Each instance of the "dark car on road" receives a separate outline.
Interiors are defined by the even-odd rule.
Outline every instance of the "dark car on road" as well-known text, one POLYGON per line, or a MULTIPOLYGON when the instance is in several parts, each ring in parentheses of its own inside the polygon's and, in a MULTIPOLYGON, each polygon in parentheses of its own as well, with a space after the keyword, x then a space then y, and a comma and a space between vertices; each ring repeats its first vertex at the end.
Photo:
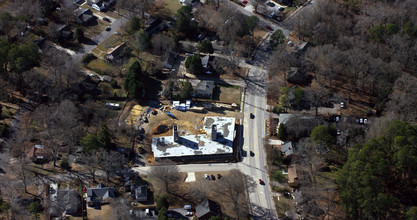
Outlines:
POLYGON ((250 113, 250 118, 252 119, 256 118, 255 117, 253 113, 250 113))
POLYGON ((255 155, 253 151, 250 151, 250 156, 252 157, 256 156, 255 155))
POLYGON ((109 27, 108 25, 105 29, 106 31, 110 31, 111 29, 110 25, 109 27))

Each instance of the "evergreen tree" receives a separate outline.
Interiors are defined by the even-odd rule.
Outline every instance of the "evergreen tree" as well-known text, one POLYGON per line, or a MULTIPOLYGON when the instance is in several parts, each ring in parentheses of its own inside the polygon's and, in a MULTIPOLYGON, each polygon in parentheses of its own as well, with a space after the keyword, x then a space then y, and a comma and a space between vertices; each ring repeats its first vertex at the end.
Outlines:
POLYGON ((140 64, 137 60, 131 66, 127 75, 124 84, 124 88, 128 93, 130 98, 136 99, 140 99, 142 94, 143 89, 144 87, 142 81, 142 72, 140 64))
POLYGON ((281 123, 278 129, 278 132, 277 136, 280 140, 285 141, 286 141, 288 137, 287 126, 286 128, 285 124, 281 123))

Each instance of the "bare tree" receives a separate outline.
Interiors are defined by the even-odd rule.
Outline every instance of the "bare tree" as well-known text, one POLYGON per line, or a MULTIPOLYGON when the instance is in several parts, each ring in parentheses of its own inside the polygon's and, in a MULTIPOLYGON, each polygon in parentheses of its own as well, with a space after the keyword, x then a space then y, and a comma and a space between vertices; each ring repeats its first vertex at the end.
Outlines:
POLYGON ((140 14, 142 18, 144 18, 145 12, 151 8, 152 8, 155 2, 155 0, 125 0, 123 1, 117 1, 117 5, 116 6, 119 10, 121 9, 127 11, 128 18, 130 19, 134 18, 137 14, 140 14))
POLYGON ((99 153, 95 151, 94 151, 89 154, 88 154, 85 153, 81 154, 80 161, 84 166, 85 164, 88 173, 92 176, 92 180, 95 184, 96 181, 95 176, 96 171, 99 169, 99 164, 100 160, 98 155, 99 153))
POLYGON ((232 204, 233 209, 237 215, 238 219, 243 216, 245 210, 249 210, 245 206, 248 193, 253 190, 256 185, 252 178, 242 173, 238 169, 234 169, 230 171, 229 175, 223 177, 217 181, 215 185, 213 185, 212 190, 214 192, 219 196, 226 197, 228 201, 232 204))
POLYGON ((160 185, 163 190, 168 193, 172 193, 172 187, 179 179, 179 170, 178 166, 174 164, 168 164, 166 162, 162 165, 156 165, 152 166, 149 172, 149 176, 151 180, 160 185))
POLYGON ((305 95, 311 103, 315 108, 315 115, 318 115, 318 107, 324 102, 326 102, 329 94, 329 92, 324 86, 319 83, 313 83, 312 85, 304 90, 305 94, 305 95))
POLYGON ((128 212, 131 208, 131 207, 128 200, 124 198, 118 198, 120 199, 116 199, 111 202, 110 205, 114 211, 112 212, 110 218, 113 219, 118 220, 122 220, 135 219, 134 215, 132 215, 128 212))
POLYGON ((387 109, 390 113, 394 115, 399 119, 408 121, 413 122, 417 121, 417 86, 416 88, 417 82, 417 78, 408 74, 404 74, 395 81, 393 92, 390 96, 390 100, 387 104, 387 109))
POLYGON ((110 151, 109 153, 104 150, 102 150, 98 152, 99 162, 100 167, 106 174, 107 181, 109 182, 109 177, 111 173, 115 173, 116 172, 125 165, 127 164, 127 159, 121 154, 115 151, 110 151))
POLYGON ((202 201, 208 198, 208 194, 211 190, 210 189, 210 185, 208 185, 212 182, 210 182, 205 179, 201 179, 199 180, 198 180, 190 186, 189 191, 190 196, 195 199, 199 201, 202 201))
POLYGON ((262 8, 266 2, 266 0, 250 0, 250 2, 254 8, 255 12, 258 12, 258 10, 261 6, 262 8))
POLYGON ((156 35, 152 37, 151 41, 154 52, 159 55, 163 55, 164 52, 171 51, 175 46, 175 42, 173 38, 169 36, 162 34, 156 34, 156 35))

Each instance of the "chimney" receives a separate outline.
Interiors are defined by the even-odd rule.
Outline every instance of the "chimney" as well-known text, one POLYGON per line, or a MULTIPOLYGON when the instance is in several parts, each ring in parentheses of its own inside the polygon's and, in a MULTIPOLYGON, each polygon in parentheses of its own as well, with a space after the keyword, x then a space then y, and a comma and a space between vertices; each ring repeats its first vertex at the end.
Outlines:
POLYGON ((211 139, 212 141, 216 141, 217 137, 217 125, 214 125, 213 123, 212 128, 211 135, 211 139))
POLYGON ((178 134, 177 125, 173 125, 173 132, 174 142, 178 142, 178 134))

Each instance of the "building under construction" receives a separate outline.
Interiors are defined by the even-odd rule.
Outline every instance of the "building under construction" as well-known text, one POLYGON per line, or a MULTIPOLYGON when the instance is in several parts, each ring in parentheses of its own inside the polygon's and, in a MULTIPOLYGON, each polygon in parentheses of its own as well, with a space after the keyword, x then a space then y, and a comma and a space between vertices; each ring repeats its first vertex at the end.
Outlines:
POLYGON ((173 125, 173 136, 157 137, 152 138, 152 149, 155 159, 168 159, 179 162, 192 162, 215 161, 230 161, 233 155, 233 141, 235 137, 235 118, 231 117, 205 117, 204 120, 202 129, 204 134, 190 135, 184 135, 180 136, 179 134, 177 125, 173 125))

